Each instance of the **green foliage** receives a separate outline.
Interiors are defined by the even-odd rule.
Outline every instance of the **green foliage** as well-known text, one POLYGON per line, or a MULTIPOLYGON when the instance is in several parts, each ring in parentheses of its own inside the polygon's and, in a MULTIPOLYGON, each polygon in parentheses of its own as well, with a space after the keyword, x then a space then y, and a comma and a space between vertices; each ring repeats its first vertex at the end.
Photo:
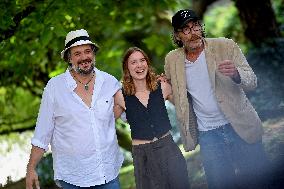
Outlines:
POLYGON ((273 8, 275 12, 276 18, 278 22, 281 26, 282 30, 282 35, 284 32, 284 7, 283 0, 275 0, 271 1, 273 8))
POLYGON ((230 38, 237 42, 245 53, 248 51, 248 42, 245 38, 238 14, 238 11, 232 2, 229 1, 223 4, 219 4, 213 8, 207 11, 204 18, 205 30, 207 37, 223 37, 230 38))
MULTIPOLYGON (((109 72, 117 77, 121 75, 120 68, 121 56, 128 46, 137 45, 141 46, 150 52, 153 50, 153 45, 149 48, 147 38, 151 35, 163 36, 164 40, 160 40, 160 44, 155 46, 160 50, 150 53, 154 54, 159 51, 159 56, 171 48, 170 41, 168 37, 170 30, 169 26, 170 20, 164 16, 170 8, 175 6, 177 2, 168 0, 156 2, 156 1, 131 2, 127 1, 80 1, 74 0, 68 1, 55 1, 47 0, 37 5, 36 10, 22 21, 19 29, 11 39, 2 42, 2 49, 6 52, 1 62, 2 66, 6 65, 6 69, 11 70, 17 68, 18 79, 25 81, 24 76, 28 78, 34 78, 38 72, 43 72, 46 78, 49 72, 54 71, 54 69, 60 69, 57 65, 61 65, 61 69, 67 65, 60 59, 59 52, 64 48, 64 38, 67 32, 73 29, 84 28, 88 30, 92 38, 102 47, 97 57, 98 67, 109 72), (147 42, 144 45, 144 38, 147 42)), ((42 85, 46 83, 47 77, 42 85)), ((9 83, 13 83, 12 79, 9 83)), ((10 8, 8 3, 8 9, 10 8)))
MULTIPOLYGON (((2 11, 0 13, 0 18, 3 18, 1 19, 0 20, 0 28, 2 29, 6 29, 10 27, 12 25, 14 25, 13 18, 13 17, 19 10, 20 9, 15 2, 8 0, 1 0, 0 5, 2 11), (9 9, 5 9, 2 7, 9 7, 9 9)), ((22 8, 24 8, 24 3, 23 6, 22 8)), ((1 33, 0 35, 2 35, 1 33)))
MULTIPOLYGON (((145 50, 158 74, 163 72, 164 58, 167 52, 174 48, 171 41, 171 26, 170 22, 172 14, 179 9, 190 7, 191 2, 184 0, 163 0, 159 1, 149 0, 142 1, 100 0, 64 0, 60 1, 50 0, 1 0, 0 5, 1 9, 0 18, 0 49, 1 53, 0 68, 0 131, 12 131, 20 127, 27 128, 33 127, 37 113, 43 88, 49 79, 65 71, 68 65, 60 57, 60 53, 63 49, 66 34, 71 30, 83 28, 89 31, 90 36, 101 48, 96 57, 96 67, 113 75, 118 79, 121 79, 121 61, 124 51, 131 46, 137 46, 145 50)), ((241 47, 246 54, 249 46, 244 37, 237 11, 232 2, 221 3, 209 8, 205 15, 204 20, 207 36, 212 37, 223 36, 234 39, 241 47)), ((283 24, 283 6, 280 0, 274 0, 273 5, 279 22, 283 24)), ((121 136, 127 139, 120 143, 126 144, 129 140, 128 131, 118 127, 118 131, 122 132, 121 136)))
POLYGON ((134 169, 133 165, 132 164, 128 166, 122 168, 119 175, 120 183, 120 187, 123 189, 133 189, 135 188, 135 184, 134 169))
MULTIPOLYGON (((67 32, 74 29, 84 28, 88 30, 92 39, 98 43, 101 48, 97 55, 97 67, 112 74, 119 79, 121 76, 121 59, 124 51, 131 46, 138 46, 144 49, 149 55, 158 73, 163 71, 164 55, 173 48, 170 36, 171 31, 170 20, 173 13, 178 9, 190 6, 190 2, 183 0, 178 1, 170 0, 155 1, 151 0, 143 1, 121 1, 117 0, 105 1, 100 0, 96 1, 68 0, 59 1, 51 0, 40 1, 24 0, 5 0, 0 3, 2 10, 0 14, 0 27, 2 36, 9 29, 16 25, 16 15, 30 7, 34 7, 31 12, 24 17, 19 24, 13 35, 0 43, 1 56, 0 65, 0 86, 9 88, 12 86, 21 87, 30 92, 32 95, 40 97, 44 86, 47 82, 49 78, 61 73, 66 69, 67 64, 60 59, 60 52, 64 47, 64 38, 67 32)), ((227 2, 210 8, 205 15, 204 20, 206 28, 206 32, 209 37, 216 37, 223 36, 232 38, 239 43, 244 52, 248 51, 239 19, 237 15, 237 11, 232 2, 227 2)), ((273 2, 277 17, 280 21, 283 20, 281 0, 277 0, 273 2)))
POLYGON ((89 31, 90 36, 101 48, 96 57, 96 66, 100 69, 114 75, 117 79, 121 79, 121 61, 124 51, 131 46, 138 46, 144 49, 149 55, 158 72, 163 72, 163 67, 164 55, 173 48, 170 37, 171 28, 170 23, 171 14, 182 4, 186 4, 186 0, 180 1, 169 0, 157 1, 125 1, 113 0, 109 1, 73 0, 64 1, 46 0, 37 1, 27 0, 5 0, 0 3, 1 10, 0 17, 1 37, 8 36, 5 40, 0 41, 1 58, 0 61, 0 91, 1 95, 0 100, 0 130, 11 128, 13 130, 11 119, 19 121, 32 118, 34 120, 25 125, 33 125, 38 110, 39 102, 44 86, 50 78, 66 71, 67 65, 60 57, 60 53, 64 48, 64 42, 66 34, 71 30, 83 28, 89 31), (20 18, 16 15, 22 15, 22 19, 18 24, 17 22, 20 18))
MULTIPOLYGON (((96 57, 96 67, 113 75, 118 79, 121 79, 121 61, 124 51, 131 46, 137 46, 145 50, 149 56, 155 69, 159 73, 163 71, 164 60, 165 54, 174 48, 170 39, 171 29, 170 20, 173 13, 179 9, 190 7, 190 1, 182 0, 162 0, 158 1, 152 0, 139 1, 103 0, 63 0, 59 1, 53 0, 0 0, 0 38, 5 40, 0 41, 1 58, 0 63, 0 132, 11 131, 20 128, 29 128, 34 126, 43 89, 48 79, 65 71, 68 65, 60 57, 60 53, 63 49, 66 34, 71 30, 83 28, 89 31, 90 36, 101 48, 96 57), (19 21, 18 15, 22 15, 23 19, 19 21)), ((284 52, 278 53, 277 48, 265 47, 252 52, 248 57, 260 81, 260 86, 264 86, 256 91, 251 98, 257 110, 272 109, 283 105, 283 79, 278 76, 283 76, 283 66, 281 67, 284 52)), ((251 46, 244 37, 237 10, 231 1, 211 7, 206 13, 204 19, 207 37, 226 37, 234 39, 246 54, 251 46)), ((49 185, 53 182, 52 159, 50 154, 39 163, 38 170, 42 185, 49 185)), ((131 150, 130 141, 129 126, 123 122, 117 121, 117 130, 120 145, 127 150, 131 150)), ((190 178, 196 183, 204 183, 204 173, 200 167, 197 153, 189 161, 197 162, 191 172, 190 178)), ((133 169, 120 174, 122 182, 122 188, 134 188, 133 169)), ((283 25, 283 0, 272 1, 278 22, 283 25)), ((125 152, 125 165, 131 164, 131 156, 130 152, 125 152)), ((176 125, 173 109, 168 109, 172 123, 176 125)), ((11 141, 19 140, 16 134, 7 135, 11 141)), ((276 149, 271 145, 274 151, 276 149)))
POLYGON ((44 156, 39 163, 36 170, 39 177, 40 185, 43 186, 49 186, 54 184, 54 181, 53 176, 54 178, 53 165, 52 154, 49 153, 44 156))
POLYGON ((21 128, 26 128, 33 127, 35 122, 36 117, 40 99, 36 98, 27 91, 23 90, 25 89, 15 87, 5 88, 1 87, 0 90, 0 131, 1 133, 7 131, 9 131, 21 128))
POLYGON ((120 140, 118 141, 119 145, 120 146, 121 146, 126 150, 130 152, 131 152, 132 147, 131 143, 130 128, 129 124, 125 123, 120 119, 119 118, 116 122, 116 126, 117 136, 120 140))

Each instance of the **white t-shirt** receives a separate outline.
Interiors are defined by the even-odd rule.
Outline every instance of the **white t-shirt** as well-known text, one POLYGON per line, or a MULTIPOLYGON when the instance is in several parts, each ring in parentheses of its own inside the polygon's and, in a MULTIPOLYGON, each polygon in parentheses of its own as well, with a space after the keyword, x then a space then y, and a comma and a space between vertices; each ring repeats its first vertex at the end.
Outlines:
POLYGON ((193 108, 195 113, 197 117, 198 129, 201 131, 207 131, 219 127, 228 123, 228 122, 224 115, 218 106, 211 84, 208 72, 205 55, 204 50, 202 52, 195 62, 191 62, 187 60, 185 61, 185 65, 187 84, 187 91, 191 94, 193 103, 193 108))

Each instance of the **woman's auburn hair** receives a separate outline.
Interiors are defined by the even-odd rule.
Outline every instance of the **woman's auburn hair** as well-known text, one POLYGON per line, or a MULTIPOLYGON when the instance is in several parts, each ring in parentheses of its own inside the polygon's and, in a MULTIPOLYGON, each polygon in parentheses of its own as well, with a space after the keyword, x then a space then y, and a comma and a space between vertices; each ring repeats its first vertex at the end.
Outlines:
POLYGON ((153 68, 151 67, 149 58, 145 52, 141 49, 137 47, 129 47, 131 48, 127 49, 123 57, 123 62, 122 60, 123 66, 123 78, 122 83, 123 89, 125 94, 129 96, 131 95, 135 95, 136 91, 132 76, 131 76, 129 71, 128 68, 128 62, 129 56, 135 52, 141 52, 146 60, 148 67, 148 72, 146 76, 146 81, 147 89, 151 91, 151 92, 156 90, 158 85, 156 75, 153 68))

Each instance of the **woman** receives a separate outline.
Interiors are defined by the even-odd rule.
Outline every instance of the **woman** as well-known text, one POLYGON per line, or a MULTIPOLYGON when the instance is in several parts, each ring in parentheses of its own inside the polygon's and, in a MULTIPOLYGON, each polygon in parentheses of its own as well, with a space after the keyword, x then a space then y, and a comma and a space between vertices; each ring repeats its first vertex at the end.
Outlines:
POLYGON ((125 110, 127 120, 131 127, 132 145, 132 153, 134 164, 134 170, 136 185, 136 189, 188 189, 189 185, 186 162, 180 150, 173 140, 170 131, 171 127, 164 102, 172 97, 171 86, 166 82, 157 83, 156 76, 151 67, 149 59, 143 50, 136 47, 131 47, 126 52, 123 59, 123 89, 117 92, 115 96, 115 100, 114 113, 116 118, 120 117, 125 110))

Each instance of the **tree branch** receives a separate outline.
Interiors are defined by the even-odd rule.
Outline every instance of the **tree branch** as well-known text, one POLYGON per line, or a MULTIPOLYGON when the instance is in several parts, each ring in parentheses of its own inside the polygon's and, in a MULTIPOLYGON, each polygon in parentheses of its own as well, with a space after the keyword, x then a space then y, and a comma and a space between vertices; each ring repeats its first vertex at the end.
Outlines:
POLYGON ((0 43, 5 40, 9 38, 14 35, 17 30, 19 26, 21 21, 28 16, 33 12, 35 11, 38 2, 43 2, 43 0, 36 0, 32 2, 31 2, 29 6, 27 7, 22 11, 18 13, 14 16, 13 20, 15 24, 15 25, 9 27, 8 29, 4 30, 0 30, 1 35, 0 36, 0 43))

